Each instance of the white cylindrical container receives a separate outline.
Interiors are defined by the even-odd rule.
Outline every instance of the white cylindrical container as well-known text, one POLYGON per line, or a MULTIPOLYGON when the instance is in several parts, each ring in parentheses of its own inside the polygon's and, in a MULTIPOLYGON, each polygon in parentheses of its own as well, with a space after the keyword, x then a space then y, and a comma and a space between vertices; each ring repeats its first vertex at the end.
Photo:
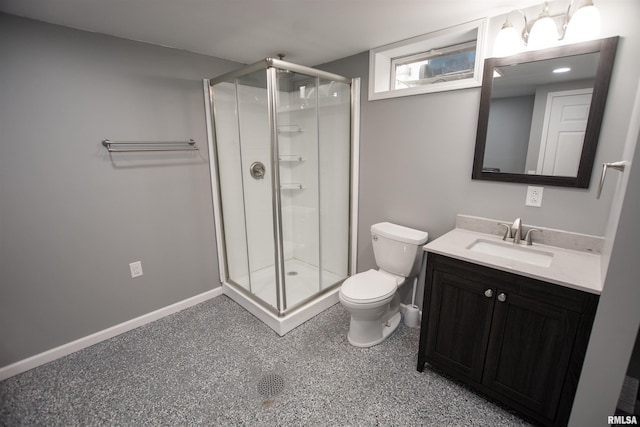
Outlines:
POLYGON ((420 314, 419 307, 415 305, 407 305, 405 311, 404 322, 406 326, 411 327, 420 327, 420 314))

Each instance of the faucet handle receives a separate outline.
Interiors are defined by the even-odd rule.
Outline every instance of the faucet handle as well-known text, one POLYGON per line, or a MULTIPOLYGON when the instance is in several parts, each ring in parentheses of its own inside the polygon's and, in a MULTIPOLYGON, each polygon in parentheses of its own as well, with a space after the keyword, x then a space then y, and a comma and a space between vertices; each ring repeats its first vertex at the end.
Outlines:
POLYGON ((512 237, 512 230, 510 225, 505 223, 501 223, 497 224, 500 226, 504 226, 505 228, 505 232, 502 238, 502 240, 505 240, 512 237))
POLYGON ((531 235, 533 232, 537 232, 542 233, 542 230, 531 228, 526 233, 525 237, 526 245, 531 246, 532 244, 532 240, 531 235))

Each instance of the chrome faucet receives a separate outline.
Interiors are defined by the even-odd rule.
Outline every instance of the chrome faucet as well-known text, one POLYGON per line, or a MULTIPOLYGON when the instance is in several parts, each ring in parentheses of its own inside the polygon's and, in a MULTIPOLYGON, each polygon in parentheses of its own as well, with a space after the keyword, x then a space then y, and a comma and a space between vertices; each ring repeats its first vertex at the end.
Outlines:
POLYGON ((521 220, 520 218, 516 218, 516 219, 511 227, 512 232, 513 236, 513 243, 516 244, 520 243, 520 242, 522 238, 521 220))
POLYGON ((512 225, 504 223, 497 224, 505 228, 505 232, 501 240, 507 240, 507 238, 512 238, 514 244, 520 244, 524 240, 527 246, 532 246, 532 233, 537 232, 542 233, 542 230, 528 227, 525 234, 522 224, 521 218, 516 218, 512 225))

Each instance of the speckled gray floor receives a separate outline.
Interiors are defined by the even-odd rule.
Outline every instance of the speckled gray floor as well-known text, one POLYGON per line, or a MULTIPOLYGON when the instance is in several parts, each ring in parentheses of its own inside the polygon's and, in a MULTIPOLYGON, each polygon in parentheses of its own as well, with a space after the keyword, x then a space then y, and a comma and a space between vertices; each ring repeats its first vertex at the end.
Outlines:
MULTIPOLYGON (((281 338, 226 296, 221 296, 30 371, 0 382, 0 425, 203 425, 294 426, 384 425, 407 426, 518 426, 528 424, 517 416, 428 368, 422 373, 416 372, 418 328, 410 329, 403 325, 388 339, 378 346, 366 349, 353 348, 346 339, 349 316, 339 303, 281 338), (284 379, 284 389, 274 397, 266 396, 265 383, 258 387, 260 380, 271 373, 284 379)), ((266 385, 280 385, 272 381, 266 385)))

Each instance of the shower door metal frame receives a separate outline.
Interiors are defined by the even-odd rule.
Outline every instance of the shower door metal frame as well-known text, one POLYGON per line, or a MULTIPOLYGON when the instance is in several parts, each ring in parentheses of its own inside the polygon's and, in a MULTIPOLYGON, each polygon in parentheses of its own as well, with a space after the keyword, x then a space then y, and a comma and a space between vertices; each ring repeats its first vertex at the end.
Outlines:
POLYGON ((267 103, 269 122, 269 129, 271 149, 272 193, 273 228, 274 232, 274 248, 275 262, 274 269, 276 285, 276 306, 279 316, 284 316, 287 308, 286 299, 286 285, 284 279, 284 258, 281 199, 280 186, 279 149, 277 126, 277 69, 273 67, 266 68, 267 78, 267 103))
MULTIPOLYGON (((256 303, 279 317, 284 317, 292 308, 286 307, 286 287, 284 279, 284 257, 279 169, 278 165, 277 102, 277 70, 286 70, 322 79, 348 84, 350 88, 350 167, 349 216, 348 267, 347 278, 356 271, 357 241, 359 148, 360 96, 360 78, 349 78, 328 72, 307 67, 272 58, 266 58, 258 62, 211 79, 204 79, 205 107, 209 155, 211 156, 209 161, 218 256, 219 276, 222 283, 233 283, 235 288, 256 303), (237 284, 229 277, 227 264, 222 217, 222 211, 220 195, 220 182, 217 153, 213 99, 213 88, 217 83, 235 82, 237 78, 262 70, 267 73, 267 102, 271 151, 272 185, 272 204, 273 216, 276 294, 276 309, 237 284)), ((332 286, 315 294, 311 300, 336 287, 332 286)), ((309 301, 306 300, 292 307, 295 309, 309 301)))

